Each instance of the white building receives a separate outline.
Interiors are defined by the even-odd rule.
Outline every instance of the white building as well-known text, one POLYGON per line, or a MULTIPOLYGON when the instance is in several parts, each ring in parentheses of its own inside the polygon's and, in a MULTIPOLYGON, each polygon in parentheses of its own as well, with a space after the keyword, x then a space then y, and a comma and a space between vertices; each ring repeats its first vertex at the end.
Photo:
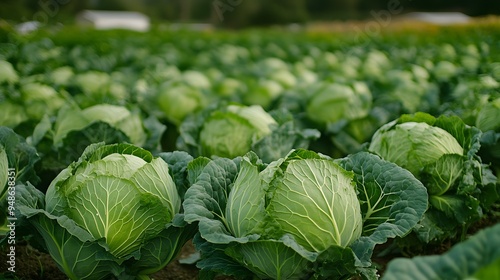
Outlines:
POLYGON ((402 16, 400 19, 424 22, 441 25, 458 24, 470 22, 471 18, 469 16, 459 12, 412 12, 402 16))
POLYGON ((113 11, 107 11, 85 10, 80 13, 77 17, 77 23, 84 25, 90 25, 97 29, 126 29, 138 31, 142 31, 143 32, 149 30, 150 24, 149 17, 141 13, 137 12, 113 11))

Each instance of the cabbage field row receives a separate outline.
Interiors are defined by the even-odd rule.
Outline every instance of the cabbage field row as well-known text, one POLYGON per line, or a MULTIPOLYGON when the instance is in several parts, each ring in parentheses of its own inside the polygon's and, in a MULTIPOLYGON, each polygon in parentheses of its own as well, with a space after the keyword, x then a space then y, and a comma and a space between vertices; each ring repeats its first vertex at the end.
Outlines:
POLYGON ((43 30, 23 36, 5 28, 0 31, 0 192, 2 250, 6 277, 21 279, 16 273, 16 246, 24 243, 50 255, 60 269, 69 279, 147 279, 173 261, 188 241, 193 243, 197 252, 180 262, 195 264, 201 280, 228 277, 239 279, 495 279, 500 272, 500 22, 489 20, 452 28, 421 25, 421 30, 409 28, 354 39, 347 33, 265 30, 192 32, 156 29, 146 33, 82 30, 71 27, 43 30))

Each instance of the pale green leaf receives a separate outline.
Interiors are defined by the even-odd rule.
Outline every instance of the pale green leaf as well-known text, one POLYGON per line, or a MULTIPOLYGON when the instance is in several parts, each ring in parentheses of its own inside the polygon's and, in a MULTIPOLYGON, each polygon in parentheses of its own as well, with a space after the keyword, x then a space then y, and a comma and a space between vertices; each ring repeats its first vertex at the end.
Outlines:
POLYGON ((79 188, 68 195, 68 216, 85 229, 96 239, 104 238, 111 253, 118 258, 124 257, 139 249, 145 239, 159 233, 169 221, 165 213, 166 211, 158 197, 148 194, 143 194, 128 180, 107 176, 97 176, 84 182, 79 188))
POLYGON ((229 195, 226 207, 225 214, 230 232, 236 237, 243 237, 252 233, 258 233, 260 229, 259 226, 264 220, 265 216, 265 192, 260 179, 257 166, 250 163, 247 159, 243 159, 240 164, 240 170, 229 195))

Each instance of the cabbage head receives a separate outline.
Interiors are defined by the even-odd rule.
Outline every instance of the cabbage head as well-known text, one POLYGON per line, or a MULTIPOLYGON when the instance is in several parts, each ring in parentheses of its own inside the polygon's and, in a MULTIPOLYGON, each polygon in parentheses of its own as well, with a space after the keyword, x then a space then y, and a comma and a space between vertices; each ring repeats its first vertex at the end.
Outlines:
POLYGON ((426 113, 417 113, 410 115, 403 115, 398 119, 383 125, 373 136, 368 149, 385 159, 398 165, 408 170, 426 186, 428 192, 430 207, 421 223, 415 230, 420 241, 426 243, 440 241, 460 231, 459 227, 466 227, 479 220, 484 210, 489 208, 492 203, 498 199, 499 193, 496 186, 496 179, 489 167, 482 163, 478 153, 481 145, 482 132, 477 128, 466 125, 459 117, 444 115, 436 118, 426 113))
POLYGON ((391 122, 378 130, 374 135, 370 144, 369 150, 379 155, 385 159, 405 168, 417 176, 428 170, 442 171, 436 177, 435 184, 428 185, 429 192, 433 194, 443 194, 454 184, 456 179, 460 177, 462 170, 461 164, 464 153, 463 149, 456 139, 444 129, 430 125, 424 122, 407 122, 395 125, 391 122))
POLYGON ((322 251, 333 245, 344 247, 349 245, 361 236, 362 224, 361 210, 356 194, 353 178, 353 174, 346 171, 332 161, 321 159, 301 159, 289 161, 282 177, 279 181, 267 207, 268 213, 280 226, 283 231, 291 234, 300 245, 311 251, 322 251), (314 205, 314 207, 307 207, 307 205, 314 205))
POLYGON ((267 112, 259 105, 246 106, 238 104, 217 103, 186 119, 180 127, 180 136, 177 142, 177 146, 180 150, 184 150, 193 155, 197 156, 233 158, 244 155, 250 151, 255 151, 265 162, 270 162, 286 155, 293 148, 307 148, 311 139, 319 138, 319 131, 312 129, 303 129, 297 125, 293 115, 285 110, 267 112))
POLYGON ((206 99, 204 96, 202 91, 198 88, 182 84, 177 85, 169 83, 160 87, 157 97, 157 103, 160 110, 165 117, 171 122, 178 125, 184 120, 186 116, 195 112, 205 107, 206 103, 206 99))
POLYGON ((173 180, 168 172, 168 165, 162 158, 150 158, 147 153, 131 146, 127 147, 129 151, 118 145, 98 148, 91 156, 87 151, 81 163, 74 164, 61 172, 52 182, 47 191, 45 199, 47 212, 57 216, 66 215, 78 225, 87 231, 96 239, 104 239, 111 254, 119 258, 125 257, 140 247, 144 241, 159 233, 166 224, 170 222, 180 209, 181 200, 173 180), (120 152, 114 152, 118 148, 125 150, 120 152))
POLYGON ((307 114, 310 119, 321 124, 334 123, 342 119, 351 120, 361 118, 367 116, 372 106, 372 95, 366 84, 361 82, 356 82, 352 85, 334 84, 334 83, 322 85, 319 90, 315 91, 309 99, 306 109, 307 114))
POLYGON ((160 140, 166 127, 153 116, 145 118, 137 107, 128 107, 106 104, 96 105, 82 109, 68 104, 62 107, 59 111, 56 118, 51 118, 44 116, 34 129, 32 136, 28 138, 30 144, 36 147, 39 153, 43 154, 41 165, 45 184, 40 189, 45 189, 58 173, 80 157, 87 146, 94 143, 103 142, 107 144, 116 143, 128 143, 154 151, 158 151, 160 144, 160 140))
POLYGON ((193 241, 202 254, 197 266, 201 269, 200 277, 213 271, 248 279, 340 279, 346 279, 359 273, 356 268, 371 267, 370 257, 375 245, 385 243, 387 239, 407 234, 420 219, 427 208, 427 197, 425 188, 410 172, 367 152, 362 152, 340 160, 335 160, 308 150, 298 149, 275 161, 265 165, 253 152, 234 159, 220 158, 210 159, 199 157, 187 166, 191 187, 187 190, 183 206, 186 210, 184 219, 189 223, 199 222, 199 233, 193 241))
MULTIPOLYGON (((159 270, 172 260, 183 245, 194 234, 193 229, 184 227, 181 211, 181 195, 172 175, 174 170, 162 157, 153 157, 150 152, 129 144, 121 144, 105 145, 101 143, 90 145, 84 152, 80 159, 67 167, 52 181, 45 195, 28 186, 21 193, 21 214, 28 219, 42 237, 49 252, 60 268, 70 279, 109 279, 113 274, 120 279, 132 275, 141 277, 159 270)), ((181 159, 191 159, 186 153, 181 159)), ((188 164, 185 160, 180 164, 188 164)))
POLYGON ((213 114, 207 119, 200 132, 200 138, 203 155, 208 156, 215 155, 223 157, 233 158, 237 156, 242 155, 250 151, 253 139, 259 139, 271 132, 270 125, 275 125, 276 121, 259 106, 252 106, 246 107, 235 105, 229 105, 226 112, 218 111, 213 114))

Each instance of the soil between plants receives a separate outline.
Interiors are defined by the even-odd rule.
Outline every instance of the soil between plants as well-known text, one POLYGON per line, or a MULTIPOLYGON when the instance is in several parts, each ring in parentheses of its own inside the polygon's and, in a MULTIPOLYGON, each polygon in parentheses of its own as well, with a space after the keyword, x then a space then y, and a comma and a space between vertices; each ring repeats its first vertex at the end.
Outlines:
MULTIPOLYGON (((68 280, 65 274, 61 272, 49 254, 42 252, 32 247, 26 242, 22 242, 16 245, 16 265, 14 274, 8 273, 7 254, 10 246, 4 244, 0 249, 0 279, 41 280, 68 280)), ((150 276, 152 280, 193 280, 198 279, 198 275, 199 269, 194 265, 182 264, 177 260, 186 258, 195 252, 195 248, 191 242, 187 242, 182 249, 177 258, 162 270, 150 276)), ((497 205, 480 221, 469 228, 467 235, 471 236, 481 229, 492 226, 500 222, 500 206, 497 205)), ((378 257, 377 253, 382 251, 390 245, 392 241, 376 247, 372 259, 373 263, 377 266, 379 274, 382 275, 389 261, 397 257, 412 257, 410 256, 394 255, 378 257)), ((460 240, 449 240, 441 244, 424 247, 422 252, 413 255, 424 255, 441 254, 447 251, 460 240)), ((233 277, 219 276, 215 280, 236 280, 233 277)))
MULTIPOLYGON (((32 247, 25 242, 15 245, 16 262, 15 273, 7 273, 9 265, 7 263, 7 254, 10 246, 2 246, 0 253, 0 279, 42 280, 68 280, 67 276, 61 272, 49 254, 40 251, 32 247)), ((194 265, 180 264, 178 260, 189 256, 196 251, 192 243, 188 242, 182 249, 176 260, 172 262, 160 271, 150 276, 152 280, 191 280, 198 279, 198 275, 199 269, 194 265)), ((217 280, 233 280, 233 277, 217 277, 217 280)))

